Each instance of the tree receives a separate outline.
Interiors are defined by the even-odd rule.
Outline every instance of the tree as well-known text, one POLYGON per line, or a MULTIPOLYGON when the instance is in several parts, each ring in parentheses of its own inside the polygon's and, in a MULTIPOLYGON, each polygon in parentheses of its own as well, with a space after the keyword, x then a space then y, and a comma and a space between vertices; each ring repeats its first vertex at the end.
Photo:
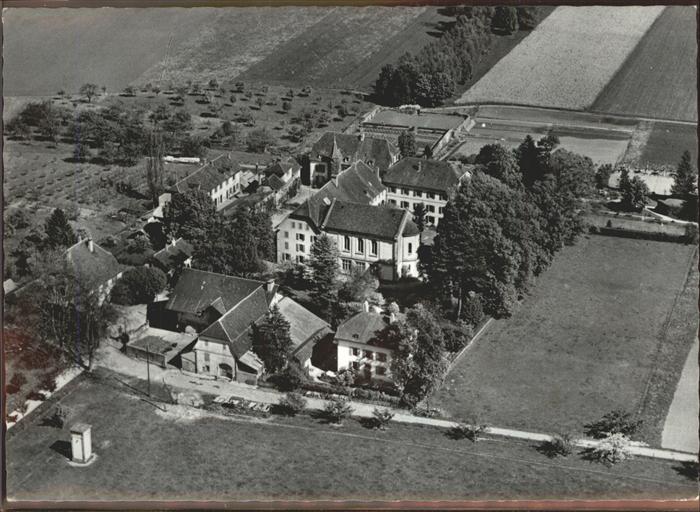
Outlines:
POLYGON ((87 98, 88 103, 91 103, 92 98, 97 94, 99 90, 99 85, 91 83, 86 83, 79 88, 79 93, 87 98))
POLYGON ((282 369, 286 366, 293 344, 290 337, 290 324, 281 313, 277 305, 274 305, 264 321, 257 327, 253 328, 252 338, 253 349, 265 364, 267 371, 273 373, 282 369))
POLYGON ((518 14, 516 8, 511 6, 496 6, 494 16, 492 22, 492 31, 510 34, 518 30, 518 14))
POLYGON ((428 159, 432 159, 433 157, 433 152, 432 147, 430 144, 426 144, 424 148, 423 155, 424 158, 428 159))
POLYGON ((602 439, 610 435, 617 434, 621 434, 630 437, 639 431, 644 421, 634 419, 631 413, 620 409, 607 412, 600 420, 584 425, 584 433, 587 435, 596 439, 602 439))
POLYGON ((305 409, 307 405, 307 401, 300 393, 296 392, 288 392, 285 396, 280 399, 279 404, 282 409, 286 414, 290 416, 294 416, 300 413, 305 409))
POLYGON ((353 409, 346 397, 334 396, 326 402, 323 412, 327 420, 338 425, 342 425, 343 420, 351 416, 353 409))
POLYGON ((627 169, 623 169, 620 180, 619 186, 622 197, 621 204, 623 209, 629 211, 639 211, 644 207, 649 190, 645 182, 640 177, 634 176, 630 181, 627 169))
POLYGON ((424 231, 426 222, 425 218, 426 214, 426 209, 424 203, 417 203, 414 208, 413 215, 413 220, 416 225, 421 233, 424 231))
POLYGON ((386 430, 387 426, 394 416, 394 414, 391 410, 387 409, 382 409, 375 407, 372 412, 372 423, 374 428, 381 430, 386 430))
POLYGON ((362 302, 366 300, 377 301, 377 296, 382 297, 377 292, 379 285, 379 281, 370 271, 355 267, 351 272, 348 278, 340 287, 338 291, 338 297, 341 301, 350 302, 362 302))
POLYGON ((106 336, 107 328, 116 318, 114 310, 109 303, 102 301, 98 294, 93 291, 98 283, 90 282, 79 276, 66 264, 59 264, 52 268, 43 267, 44 273, 36 282, 36 303, 38 307, 40 318, 39 326, 42 336, 55 343, 76 363, 89 370, 92 369, 95 354, 101 340, 106 336))
POLYGON ((608 186, 609 180, 613 172, 613 166, 609 164, 605 164, 598 167, 595 176, 595 185, 597 189, 606 189, 608 186))
POLYGON ((416 144, 415 133, 411 130, 405 130, 400 134, 398 138, 398 142, 400 153, 402 158, 411 157, 416 154, 416 144))
POLYGON ((46 221, 45 226, 45 245, 50 248, 69 247, 77 242, 77 237, 73 229, 70 225, 62 209, 56 208, 51 215, 46 221))
POLYGON ((516 6, 517 15, 517 19, 518 25, 521 30, 530 30, 534 29, 537 23, 536 14, 536 8, 532 6, 516 6))
POLYGON ((170 202, 164 207, 164 222, 166 230, 173 238, 182 237, 196 245, 206 240, 207 234, 211 231, 216 219, 216 209, 210 196, 203 191, 197 189, 182 193, 173 193, 170 202))
POLYGON ((158 199, 164 188, 163 142, 162 136, 156 132, 151 132, 148 144, 148 152, 149 154, 146 166, 147 181, 154 209, 158 205, 158 199))
POLYGON ((690 152, 687 150, 683 153, 674 177, 674 183, 671 190, 672 194, 686 198, 695 193, 697 185, 697 172, 693 165, 690 152))
POLYGON ((124 95, 127 96, 134 96, 135 94, 135 88, 132 86, 128 86, 124 88, 124 95))
POLYGON ((592 160, 588 157, 583 156, 560 148, 551 154, 550 163, 551 171, 556 181, 557 188, 561 193, 570 194, 578 199, 593 194, 596 170, 592 160))
POLYGON ((476 158, 475 163, 482 166, 484 171, 487 174, 501 181, 512 188, 517 188, 521 186, 522 182, 522 177, 515 154, 499 144, 490 144, 482 147, 476 158))
POLYGON ((264 99, 262 97, 258 96, 255 101, 255 102, 259 109, 263 109, 262 108, 265 103, 264 99))
POLYGON ((152 302, 158 293, 164 289, 167 283, 167 276, 160 269, 151 267, 136 267, 127 271, 123 275, 115 284, 111 292, 111 299, 113 303, 126 305, 147 304, 152 302))
POLYGON ((522 181, 525 186, 529 188, 536 182, 542 180, 544 175, 545 171, 541 157, 541 152, 536 145, 533 138, 528 134, 522 143, 518 147, 516 151, 517 163, 522 176, 522 181))
POLYGON ((331 307, 336 298, 337 277, 339 273, 338 258, 339 258, 338 251, 333 241, 323 232, 311 247, 309 265, 312 271, 313 279, 310 292, 312 299, 323 316, 328 320, 331 316, 331 307))
POLYGON ((180 142, 180 151, 183 156, 188 157, 194 157, 203 158, 206 154, 206 149, 203 137, 188 134, 183 137, 180 142))
POLYGON ((395 349, 391 365, 392 378, 403 395, 420 399, 427 397, 439 383, 447 367, 445 354, 444 335, 438 320, 433 313, 422 305, 419 304, 407 310, 405 321, 392 324, 389 328, 388 338, 394 341, 395 349))
POLYGON ((282 106, 282 108, 284 112, 288 112, 292 109, 292 105, 290 101, 283 101, 282 106))
POLYGON ((247 146, 250 151, 258 153, 264 153, 269 147, 275 143, 275 137, 265 128, 261 128, 249 132, 246 141, 247 146))
POLYGON ((28 125, 21 117, 18 117, 7 123, 6 128, 7 131, 10 136, 22 140, 26 140, 30 138, 32 134, 31 128, 28 125))

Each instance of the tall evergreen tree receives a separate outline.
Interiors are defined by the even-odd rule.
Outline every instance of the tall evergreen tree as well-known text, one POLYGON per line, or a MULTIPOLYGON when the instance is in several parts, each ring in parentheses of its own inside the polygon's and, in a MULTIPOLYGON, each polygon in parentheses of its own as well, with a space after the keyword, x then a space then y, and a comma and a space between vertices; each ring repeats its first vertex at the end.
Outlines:
POLYGON ((415 133, 411 130, 406 130, 399 135, 398 142, 400 153, 402 158, 410 157, 415 155, 416 151, 416 144, 415 133))
POLYGON ((675 195, 686 197, 696 192, 698 174, 693 165, 690 152, 687 149, 683 154, 681 160, 678 165, 674 179, 674 183, 672 187, 671 192, 675 195))
POLYGON ((46 245, 50 248, 69 247, 77 242, 77 236, 68 221, 63 210, 56 208, 47 220, 45 224, 45 232, 46 236, 45 241, 46 245))
POLYGON ((277 372, 283 369, 287 364, 293 346, 290 335, 290 324, 281 313, 278 306, 274 305, 272 309, 262 323, 258 326, 254 327, 252 335, 253 350, 262 359, 268 372, 277 372))
POLYGON ((326 319, 330 319, 332 312, 332 306, 336 300, 337 277, 339 273, 338 258, 339 258, 338 251, 333 241, 324 233, 317 237, 316 241, 311 248, 311 257, 309 261, 309 265, 313 273, 313 279, 311 289, 311 297, 321 313, 326 319))
POLYGON ((413 220, 416 225, 421 233, 424 232, 426 220, 425 222, 426 213, 426 209, 424 203, 419 203, 415 205, 413 213, 413 220))
POLYGON ((154 208, 158 206, 158 198, 164 189, 163 143, 163 137, 158 133, 152 132, 149 137, 148 148, 149 155, 147 161, 146 170, 149 189, 154 208))
POLYGON ((540 157, 540 151, 537 147, 533 138, 528 134, 523 142, 519 146, 516 151, 518 166, 522 175, 522 181, 525 186, 529 188, 537 181, 541 180, 544 174, 540 157))

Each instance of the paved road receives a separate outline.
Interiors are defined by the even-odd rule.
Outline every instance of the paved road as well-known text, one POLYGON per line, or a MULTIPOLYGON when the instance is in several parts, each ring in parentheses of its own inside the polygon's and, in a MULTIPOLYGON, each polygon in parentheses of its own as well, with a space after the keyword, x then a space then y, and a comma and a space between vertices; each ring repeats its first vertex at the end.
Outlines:
POLYGON ((700 407, 698 391, 698 385, 700 374, 698 363, 699 345, 697 337, 682 371, 681 377, 664 425, 661 444, 663 448, 697 453, 700 449, 700 442, 698 438, 700 407))

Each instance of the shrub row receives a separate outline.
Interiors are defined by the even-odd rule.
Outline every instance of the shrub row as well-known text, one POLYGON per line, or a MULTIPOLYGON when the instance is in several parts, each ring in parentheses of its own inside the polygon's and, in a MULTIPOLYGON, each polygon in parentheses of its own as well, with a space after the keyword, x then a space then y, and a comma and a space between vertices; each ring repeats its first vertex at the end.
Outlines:
POLYGON ((651 232, 631 230, 616 228, 590 226, 590 233, 608 236, 614 236, 626 238, 668 242, 689 244, 693 242, 692 234, 686 234, 680 235, 663 232, 651 232))
POLYGON ((377 390, 362 388, 347 388, 326 383, 312 382, 301 384, 301 388, 306 391, 316 392, 322 395, 330 395, 334 394, 347 396, 355 400, 372 403, 387 404, 394 406, 398 405, 400 401, 399 397, 377 390))

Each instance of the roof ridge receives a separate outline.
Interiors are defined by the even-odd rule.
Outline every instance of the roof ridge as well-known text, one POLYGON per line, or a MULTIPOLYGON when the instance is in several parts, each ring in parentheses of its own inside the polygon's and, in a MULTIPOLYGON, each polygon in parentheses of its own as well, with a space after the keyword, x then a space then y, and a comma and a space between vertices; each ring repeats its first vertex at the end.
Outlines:
POLYGON ((194 272, 199 272, 222 276, 224 277, 253 282, 259 283, 260 287, 261 286, 266 283, 262 281, 236 276, 229 275, 200 269, 190 268, 186 268, 185 271, 194 272))
POLYGON ((257 288, 242 299, 235 305, 225 313, 218 319, 217 319, 215 323, 219 323, 227 337, 230 341, 234 341, 240 337, 240 335, 235 338, 236 339, 231 339, 231 338, 224 325, 222 321, 226 317, 232 312, 239 306, 250 298, 257 292, 258 288, 257 288))

